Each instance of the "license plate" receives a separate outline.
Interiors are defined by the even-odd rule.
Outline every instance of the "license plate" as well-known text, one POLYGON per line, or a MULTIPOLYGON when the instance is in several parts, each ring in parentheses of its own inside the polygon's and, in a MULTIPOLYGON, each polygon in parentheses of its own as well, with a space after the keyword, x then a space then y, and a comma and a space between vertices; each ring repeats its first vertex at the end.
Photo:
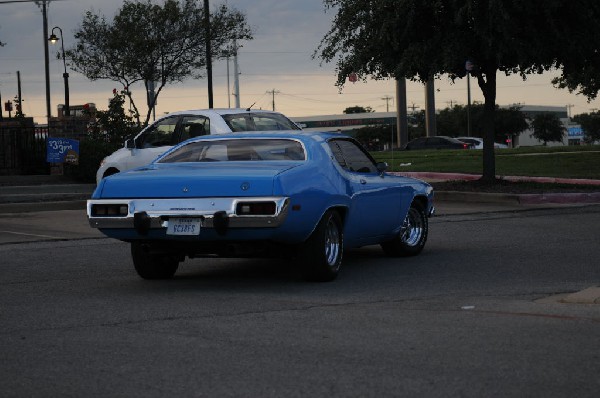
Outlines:
POLYGON ((167 232, 168 235, 199 235, 200 233, 201 223, 199 218, 171 218, 168 223, 167 232))

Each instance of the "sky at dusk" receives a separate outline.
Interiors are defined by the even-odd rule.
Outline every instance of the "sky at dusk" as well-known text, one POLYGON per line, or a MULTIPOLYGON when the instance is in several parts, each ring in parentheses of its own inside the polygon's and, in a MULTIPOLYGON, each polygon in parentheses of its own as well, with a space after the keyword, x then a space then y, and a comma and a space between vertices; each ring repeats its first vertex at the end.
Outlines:
MULTIPOLYGON (((241 106, 272 109, 272 97, 267 91, 276 90, 275 109, 289 116, 304 116, 341 114, 345 108, 356 105, 371 107, 376 111, 394 110, 394 100, 384 100, 395 95, 395 86, 392 80, 347 83, 341 92, 336 85, 335 64, 323 64, 311 57, 330 26, 335 11, 326 12, 322 0, 210 0, 211 10, 223 3, 244 12, 254 32, 254 40, 243 42, 239 53, 241 106)), ((0 91, 3 103, 17 95, 16 70, 20 71, 22 82, 23 112, 39 123, 46 122, 43 40, 48 36, 43 33, 41 8, 33 3, 0 4, 0 41, 7 44, 0 48, 0 91)), ((498 105, 516 104, 558 106, 572 105, 571 114, 585 113, 600 106, 598 100, 588 103, 584 97, 553 88, 551 81, 557 72, 540 75, 531 75, 525 82, 518 76, 506 77, 499 73, 497 100, 498 105)), ((56 0, 50 2, 48 8, 48 23, 49 31, 55 26, 62 27, 66 49, 74 45, 73 34, 81 22, 85 11, 90 10, 105 15, 110 21, 121 5, 123 0, 56 0)), ((166 86, 158 98, 156 116, 179 110, 206 108, 208 104, 206 80, 189 80, 184 83, 166 86)), ((93 103, 100 109, 106 109, 113 88, 121 89, 117 83, 105 80, 92 82, 76 72, 69 71, 70 105, 93 103)), ((436 81, 436 108, 441 109, 453 104, 467 104, 467 85, 464 79, 452 84, 444 75, 436 81)), ((61 45, 50 45, 50 78, 52 115, 56 116, 57 104, 64 104, 63 63, 55 57, 61 45)), ((215 61, 213 65, 214 107, 228 107, 227 66, 226 61, 215 61)), ((407 89, 408 105, 418 110, 425 108, 424 88, 422 84, 409 82, 407 89)), ((134 98, 141 111, 145 112, 145 93, 142 85, 132 88, 134 98)), ((483 98, 475 80, 471 80, 472 100, 483 102, 483 98)), ((233 68, 231 64, 229 86, 233 87, 233 68)), ((235 102, 231 96, 232 107, 235 102)))

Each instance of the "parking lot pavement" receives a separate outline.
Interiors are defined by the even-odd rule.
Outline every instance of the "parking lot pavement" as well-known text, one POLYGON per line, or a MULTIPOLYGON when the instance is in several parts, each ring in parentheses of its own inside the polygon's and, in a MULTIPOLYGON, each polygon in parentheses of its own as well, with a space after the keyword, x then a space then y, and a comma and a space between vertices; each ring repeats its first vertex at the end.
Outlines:
MULTIPOLYGON (((0 244, 17 243, 50 240, 59 240, 105 238, 96 228, 90 227, 87 219, 84 201, 74 201, 72 202, 63 202, 35 204, 13 204, 13 211, 0 212, 0 244)), ((471 215, 487 213, 512 212, 562 207, 584 206, 584 204, 546 204, 524 205, 517 203, 489 203, 467 202, 439 201, 435 202, 436 210, 436 217, 441 217, 455 215, 471 215)))
MULTIPOLYGON (((91 238, 100 238, 104 236, 89 226, 85 212, 86 202, 95 188, 95 184, 79 184, 65 183, 61 180, 55 181, 47 176, 42 179, 25 180, 21 177, 14 181, 0 178, 0 244, 26 242, 42 240, 57 240, 91 238)), ((456 192, 436 192, 436 215, 441 217, 450 215, 522 211, 531 209, 573 206, 581 206, 587 203, 600 203, 600 191, 594 197, 589 194, 563 194, 559 197, 548 195, 521 195, 456 192)))
POLYGON ((82 239, 91 238, 100 238, 105 237, 98 230, 90 227, 88 223, 85 210, 81 208, 76 210, 65 210, 43 211, 16 213, 4 213, 0 214, 0 244, 19 243, 38 241, 82 239))

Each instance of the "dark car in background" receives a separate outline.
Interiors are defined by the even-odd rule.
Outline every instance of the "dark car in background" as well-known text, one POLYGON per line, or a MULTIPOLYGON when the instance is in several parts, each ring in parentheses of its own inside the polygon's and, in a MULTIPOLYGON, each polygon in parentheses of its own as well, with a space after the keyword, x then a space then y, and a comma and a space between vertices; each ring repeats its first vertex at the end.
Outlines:
POLYGON ((423 137, 417 138, 408 142, 404 148, 406 150, 413 150, 436 149, 467 149, 471 148, 471 145, 451 137, 445 136, 434 136, 432 137, 423 137))

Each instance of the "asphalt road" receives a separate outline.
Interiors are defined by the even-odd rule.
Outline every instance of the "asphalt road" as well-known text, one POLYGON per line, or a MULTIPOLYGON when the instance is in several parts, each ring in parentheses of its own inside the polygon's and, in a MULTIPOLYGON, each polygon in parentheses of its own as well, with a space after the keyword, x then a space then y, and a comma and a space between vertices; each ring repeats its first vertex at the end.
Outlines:
POLYGON ((600 284, 599 250, 600 206, 565 207, 557 209, 523 208, 468 208, 443 209, 441 217, 432 218, 428 246, 418 258, 388 259, 377 246, 346 252, 343 269, 335 283, 304 283, 296 269, 277 260, 198 259, 184 262, 173 280, 149 282, 139 279, 133 269, 126 244, 100 237, 71 211, 30 214, 28 221, 15 215, 0 216, 0 344, 0 390, 3 397, 93 396, 154 397, 171 396, 310 397, 453 396, 476 397, 597 397, 600 386, 600 305, 559 302, 570 294, 600 284), (63 221, 48 226, 48 219, 63 221))

